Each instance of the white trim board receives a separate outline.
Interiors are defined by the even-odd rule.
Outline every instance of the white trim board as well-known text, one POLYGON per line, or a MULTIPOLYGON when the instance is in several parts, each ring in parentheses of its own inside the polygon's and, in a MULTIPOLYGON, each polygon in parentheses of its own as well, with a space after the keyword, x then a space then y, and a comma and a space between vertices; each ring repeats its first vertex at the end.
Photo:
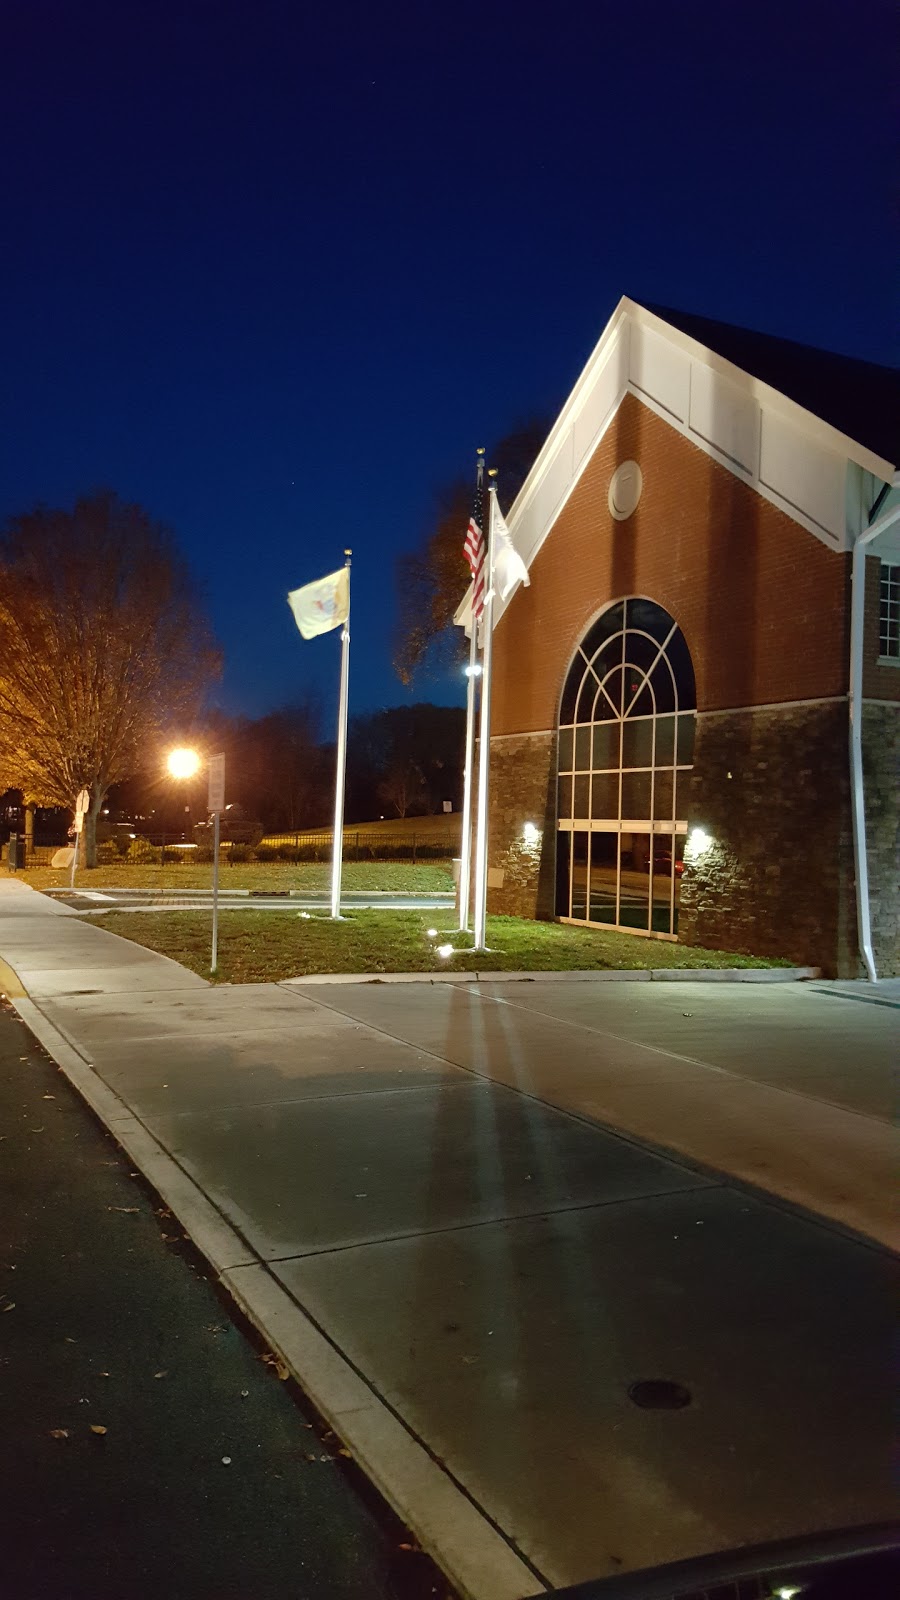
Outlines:
MULTIPOLYGON (((867 520, 861 481, 863 472, 880 481, 891 481, 895 466, 631 300, 622 297, 565 404, 508 515, 507 522, 515 546, 530 567, 628 393, 829 548, 848 551, 867 520)), ((469 628, 470 591, 456 612, 456 623, 469 628)), ((508 604, 495 597, 495 626, 508 604)))

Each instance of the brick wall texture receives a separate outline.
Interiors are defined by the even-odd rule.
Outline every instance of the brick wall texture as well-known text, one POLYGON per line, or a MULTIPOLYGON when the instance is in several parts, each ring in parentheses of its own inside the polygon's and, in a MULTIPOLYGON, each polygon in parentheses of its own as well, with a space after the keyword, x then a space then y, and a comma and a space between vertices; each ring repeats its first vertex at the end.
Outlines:
MULTIPOLYGON (((856 975, 858 965, 849 800, 847 702, 850 599, 850 557, 831 550, 658 418, 634 397, 628 395, 531 566, 531 586, 519 590, 495 630, 492 714, 490 865, 504 876, 488 897, 491 911, 546 917, 553 916, 555 863, 555 732, 561 693, 572 654, 594 617, 609 603, 630 595, 643 595, 662 605, 680 625, 690 650, 696 676, 698 716, 689 823, 703 825, 717 842, 704 858, 684 870, 680 937, 688 942, 816 964, 831 974, 856 975), (607 497, 610 478, 620 461, 638 460, 644 487, 638 509, 623 523, 611 518, 607 497), (525 836, 526 821, 541 830, 540 844, 525 836)), ((896 969, 896 892, 881 883, 897 884, 896 746, 872 711, 888 708, 866 707, 870 740, 871 877, 881 959, 896 969)), ((877 655, 877 561, 867 565, 867 696, 900 699, 900 675, 869 660, 877 655)))
POLYGON ((879 976, 900 975, 900 806, 900 706, 864 704, 862 734, 873 945, 879 976))

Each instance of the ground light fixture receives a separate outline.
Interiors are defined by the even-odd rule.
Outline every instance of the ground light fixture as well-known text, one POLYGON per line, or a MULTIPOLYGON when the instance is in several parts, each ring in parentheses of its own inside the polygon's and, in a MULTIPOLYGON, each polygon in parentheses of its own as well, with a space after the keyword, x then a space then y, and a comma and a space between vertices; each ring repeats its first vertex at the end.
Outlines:
POLYGON ((454 947, 448 943, 436 947, 436 954, 443 959, 449 958, 454 952, 454 947))
POLYGON ((426 930, 426 936, 429 938, 433 938, 437 937, 437 930, 434 928, 430 928, 426 930))

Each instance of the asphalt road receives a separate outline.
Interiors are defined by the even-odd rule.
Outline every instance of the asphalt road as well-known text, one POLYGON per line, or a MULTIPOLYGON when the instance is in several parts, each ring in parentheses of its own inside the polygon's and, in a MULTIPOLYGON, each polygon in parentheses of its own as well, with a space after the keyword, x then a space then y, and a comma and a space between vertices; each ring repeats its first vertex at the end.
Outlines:
POLYGON ((0 1016, 0 1429, 4 1447, 0 1487, 5 1532, 0 1567, 0 1595, 22 1600, 360 1600, 445 1600, 446 1586, 377 1501, 326 1430, 235 1321, 180 1229, 4 1001, 0 1016))

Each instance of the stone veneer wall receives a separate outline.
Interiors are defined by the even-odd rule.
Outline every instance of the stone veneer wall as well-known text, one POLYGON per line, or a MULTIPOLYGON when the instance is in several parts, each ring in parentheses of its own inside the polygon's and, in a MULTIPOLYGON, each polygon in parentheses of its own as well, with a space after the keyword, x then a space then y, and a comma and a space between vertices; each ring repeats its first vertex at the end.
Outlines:
POLYGON ((862 732, 864 783, 866 804, 867 842, 873 948, 879 977, 900 976, 900 706, 864 703, 862 732))
POLYGON ((681 890, 679 937, 684 942, 821 966, 826 975, 855 976, 858 970, 849 789, 848 704, 843 700, 825 704, 797 705, 698 716, 688 821, 707 830, 714 843, 699 860, 686 865, 681 890))
MULTIPOLYGON (((688 824, 705 828, 715 842, 704 856, 686 866, 682 882, 679 936, 682 942, 822 966, 826 975, 856 976, 864 972, 858 952, 850 807, 848 705, 844 700, 825 704, 749 710, 698 716, 688 824)), ((490 912, 545 919, 554 917, 556 837, 556 736, 538 733, 495 738, 491 741, 490 912), (541 838, 530 843, 523 835, 527 821, 541 830, 541 838)), ((880 977, 900 974, 900 708, 869 703, 864 705, 863 738, 873 942, 880 977)))
POLYGON ((554 917, 555 899, 556 793, 556 735, 549 732, 491 739, 489 861, 490 868, 488 906, 490 913, 545 919, 554 917), (531 823, 541 831, 536 841, 525 840, 524 824, 531 823), (495 880, 502 873, 502 885, 495 880))

